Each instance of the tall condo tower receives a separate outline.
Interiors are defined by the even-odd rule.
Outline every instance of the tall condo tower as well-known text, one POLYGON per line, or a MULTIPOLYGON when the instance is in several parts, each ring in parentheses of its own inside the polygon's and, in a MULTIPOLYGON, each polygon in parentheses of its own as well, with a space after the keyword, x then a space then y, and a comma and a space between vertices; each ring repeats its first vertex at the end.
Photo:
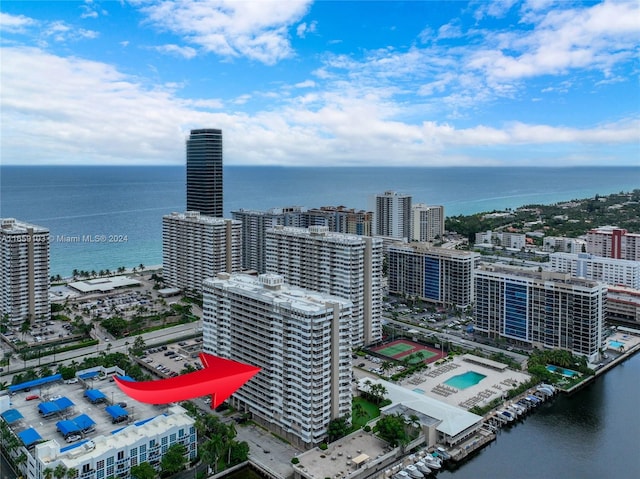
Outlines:
POLYGON ((351 383, 351 363, 350 340, 351 302, 345 299, 287 285, 279 275, 265 274, 257 277, 241 274, 220 273, 214 278, 205 280, 203 299, 203 350, 209 353, 260 367, 261 371, 231 397, 230 402, 237 410, 252 413, 254 420, 299 447, 310 448, 322 442, 327 435, 329 423, 333 419, 350 415, 352 398, 351 383))
POLYGON ((380 341, 382 334, 382 308, 383 288, 382 279, 383 257, 383 241, 378 238, 329 232, 327 226, 311 226, 307 228, 300 228, 277 226, 266 231, 266 268, 268 272, 276 273, 284 277, 285 281, 293 286, 313 290, 347 299, 353 303, 351 331, 352 347, 358 347, 380 341))
POLYGON ((12 218, 0 219, 0 318, 6 317, 13 323, 50 319, 49 282, 49 254, 50 238, 48 229, 31 224, 18 221, 12 218))
POLYGON ((241 245, 241 223, 234 220, 202 216, 196 211, 188 211, 184 213, 174 213, 163 216, 163 259, 164 279, 169 286, 182 289, 201 292, 203 281, 208 278, 213 277, 220 272, 238 272, 242 270, 241 245))
POLYGON ((387 191, 384 193, 373 196, 370 200, 370 209, 373 213, 373 234, 377 236, 382 236, 411 239, 412 235, 411 212, 412 214, 412 197, 392 191, 387 191))
POLYGON ((223 154, 222 131, 218 129, 194 129, 191 133, 186 143, 186 153, 187 211, 198 211, 203 215, 215 217, 223 217, 223 154))

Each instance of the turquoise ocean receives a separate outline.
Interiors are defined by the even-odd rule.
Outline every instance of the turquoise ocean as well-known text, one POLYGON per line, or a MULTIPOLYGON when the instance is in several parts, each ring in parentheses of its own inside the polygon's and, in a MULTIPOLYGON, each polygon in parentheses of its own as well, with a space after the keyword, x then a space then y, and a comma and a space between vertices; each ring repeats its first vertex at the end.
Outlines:
MULTIPOLYGON (((121 266, 131 267, 143 264, 148 266, 161 264, 161 224, 163 215, 185 209, 185 169, 181 166, 160 167, 68 166, 1 166, 0 171, 0 217, 12 217, 49 228, 51 235, 51 275, 69 276, 73 270, 114 270, 121 266), (80 236, 80 242, 69 241, 80 236), (85 238, 98 238, 93 243, 85 238)), ((231 217, 231 211, 242 208, 263 210, 274 207, 293 206, 315 207, 337 205, 366 210, 370 196, 389 190, 412 195, 414 203, 442 204, 447 216, 511 208, 533 203, 546 204, 640 188, 640 168, 313 168, 268 167, 226 167, 224 171, 224 217, 231 217)))

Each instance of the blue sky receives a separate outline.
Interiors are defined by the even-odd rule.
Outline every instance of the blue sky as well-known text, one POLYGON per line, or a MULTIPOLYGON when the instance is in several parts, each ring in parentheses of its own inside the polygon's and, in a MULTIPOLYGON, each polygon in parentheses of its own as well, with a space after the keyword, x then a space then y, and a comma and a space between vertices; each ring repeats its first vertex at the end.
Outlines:
POLYGON ((356 166, 517 166, 640 165, 640 4, 636 1, 581 2, 540 0, 487 2, 435 1, 171 1, 3 1, 0 5, 1 160, 6 164, 184 164, 184 141, 191 128, 222 128, 224 139, 224 162, 229 165, 356 166))

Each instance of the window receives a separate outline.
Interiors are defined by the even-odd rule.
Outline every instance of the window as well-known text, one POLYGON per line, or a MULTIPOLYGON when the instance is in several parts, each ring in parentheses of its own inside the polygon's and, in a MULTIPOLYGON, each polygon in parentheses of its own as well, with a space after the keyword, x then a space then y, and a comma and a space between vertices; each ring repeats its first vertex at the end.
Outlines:
POLYGON ((112 456, 113 457, 108 457, 107 460, 107 466, 113 465, 114 463, 114 457, 112 456))
POLYGON ((104 467, 104 460, 100 460, 96 462, 96 468, 99 469, 103 469, 104 467))
POLYGON ((119 451, 117 454, 117 459, 120 460, 124 459, 124 451, 119 451))

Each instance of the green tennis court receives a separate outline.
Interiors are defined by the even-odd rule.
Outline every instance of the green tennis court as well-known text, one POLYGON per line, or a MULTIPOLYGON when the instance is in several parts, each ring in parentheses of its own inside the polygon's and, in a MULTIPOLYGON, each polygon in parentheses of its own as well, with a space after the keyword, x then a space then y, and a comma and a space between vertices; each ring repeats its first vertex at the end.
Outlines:
POLYGON ((376 352, 385 356, 392 357, 392 358, 396 355, 415 349, 415 346, 407 343, 396 342, 396 343, 381 349, 377 349, 376 352))
POLYGON ((409 364, 415 364, 432 358, 439 355, 435 353, 426 349, 421 349, 420 351, 411 353, 407 355, 395 358, 403 361, 408 359, 409 364))

